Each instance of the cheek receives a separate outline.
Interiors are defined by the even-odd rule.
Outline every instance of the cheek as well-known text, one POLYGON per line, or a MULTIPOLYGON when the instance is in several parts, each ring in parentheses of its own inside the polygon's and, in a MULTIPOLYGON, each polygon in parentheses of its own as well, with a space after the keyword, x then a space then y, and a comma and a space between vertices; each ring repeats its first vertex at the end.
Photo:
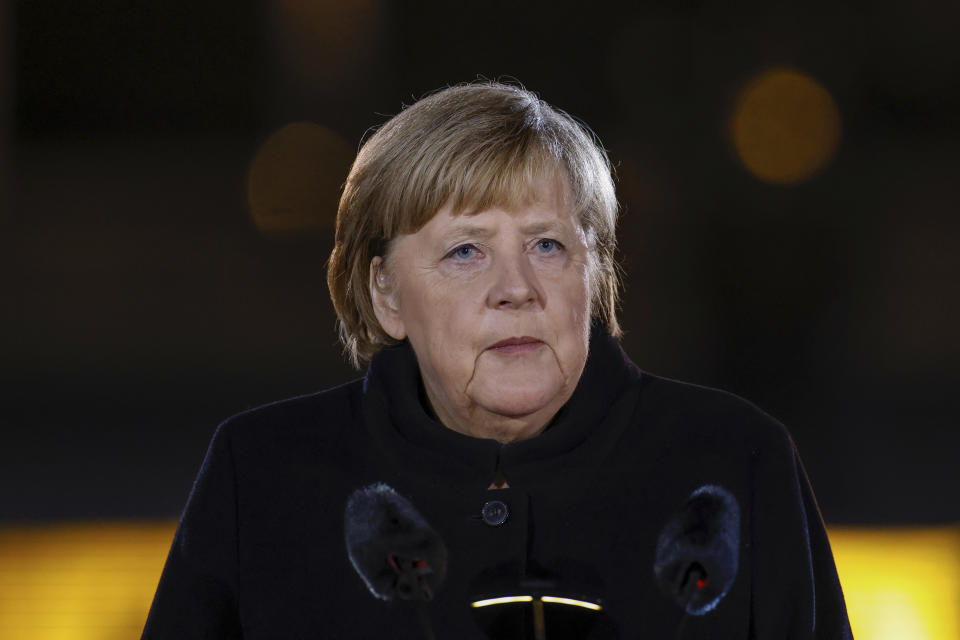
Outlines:
POLYGON ((431 342, 439 340, 460 342, 465 334, 469 334, 469 319, 477 316, 477 307, 476 296, 472 294, 469 286, 460 286, 447 282, 432 283, 427 281, 419 289, 415 298, 409 301, 413 310, 412 314, 421 330, 430 333, 426 336, 431 342))
POLYGON ((551 287, 554 292, 554 297, 562 302, 562 306, 579 318, 585 314, 588 315, 591 304, 591 286, 588 266, 581 264, 576 264, 551 278, 551 287))
POLYGON ((588 347, 591 318, 591 288, 586 269, 581 267, 562 282, 556 292, 560 303, 557 307, 560 317, 556 317, 559 342, 562 352, 560 356, 563 360, 565 369, 585 358, 588 347))
POLYGON ((422 283, 428 285, 420 288, 406 300, 406 321, 411 340, 430 360, 431 368, 437 372, 439 379, 456 387, 462 387, 467 379, 472 376, 476 357, 476 341, 482 333, 476 301, 471 297, 470 286, 462 287, 422 283))

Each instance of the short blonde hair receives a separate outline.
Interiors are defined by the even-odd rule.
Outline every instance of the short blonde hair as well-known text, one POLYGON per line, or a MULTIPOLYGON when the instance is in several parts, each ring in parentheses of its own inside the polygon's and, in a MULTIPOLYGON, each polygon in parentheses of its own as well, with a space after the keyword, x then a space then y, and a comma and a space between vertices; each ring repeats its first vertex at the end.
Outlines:
POLYGON ((561 110, 557 110, 526 89, 496 82, 479 82, 449 87, 418 101, 388 121, 362 145, 347 178, 339 204, 334 247, 328 262, 327 282, 339 322, 340 338, 352 363, 359 367, 382 347, 396 342, 379 326, 368 285, 371 259, 386 254, 392 238, 417 232, 447 203, 456 211, 467 215, 496 206, 509 208, 529 200, 539 179, 559 174, 566 178, 576 214, 592 248, 592 313, 614 337, 621 334, 615 311, 619 296, 619 269, 615 259, 618 206, 608 156, 589 129, 561 110))

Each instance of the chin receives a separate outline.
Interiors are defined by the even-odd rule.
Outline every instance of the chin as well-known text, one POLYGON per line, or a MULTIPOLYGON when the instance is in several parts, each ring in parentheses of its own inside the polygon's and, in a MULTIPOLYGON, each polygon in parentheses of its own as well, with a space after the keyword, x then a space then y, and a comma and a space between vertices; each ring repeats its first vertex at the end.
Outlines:
POLYGON ((537 388, 517 388, 517 386, 497 384, 480 388, 475 395, 475 401, 489 412, 508 417, 514 417, 518 418, 533 414, 555 403, 560 395, 562 389, 559 385, 537 388))
POLYGON ((540 352, 529 357, 511 358, 488 357, 482 358, 473 378, 469 394, 475 402, 489 412, 512 418, 521 418, 551 407, 556 410, 566 401, 564 378, 552 350, 541 348, 540 352))

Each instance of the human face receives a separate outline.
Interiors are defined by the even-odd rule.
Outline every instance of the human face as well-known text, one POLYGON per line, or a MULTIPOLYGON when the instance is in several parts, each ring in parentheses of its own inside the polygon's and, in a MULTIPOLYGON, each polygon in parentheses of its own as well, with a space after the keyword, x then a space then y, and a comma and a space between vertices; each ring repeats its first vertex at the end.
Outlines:
POLYGON ((565 186, 539 189, 540 198, 511 210, 495 207, 469 215, 456 215, 447 205, 417 232, 394 238, 384 265, 376 257, 372 263, 370 287, 380 325, 395 339, 408 338, 416 354, 428 398, 437 417, 446 426, 464 434, 508 442, 536 436, 571 395, 586 364, 590 322, 590 253, 585 235, 577 219, 564 202, 565 186))

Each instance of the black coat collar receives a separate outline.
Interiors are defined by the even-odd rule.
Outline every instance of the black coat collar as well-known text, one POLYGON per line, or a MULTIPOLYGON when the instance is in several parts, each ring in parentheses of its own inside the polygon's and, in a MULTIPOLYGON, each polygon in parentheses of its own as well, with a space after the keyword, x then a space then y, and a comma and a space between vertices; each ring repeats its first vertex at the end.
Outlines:
POLYGON ((625 355, 618 342, 603 330, 594 326, 591 336, 588 358, 581 378, 569 401, 560 409, 545 431, 528 440, 502 445, 494 440, 470 437, 447 428, 430 415, 424 405, 421 377, 415 354, 408 342, 384 349, 372 359, 364 381, 366 423, 374 438, 401 467, 409 467, 435 474, 437 479, 487 485, 499 468, 511 483, 563 457, 589 450, 588 441, 609 438, 611 429, 618 431, 624 426, 605 419, 630 386, 635 386, 640 377, 640 371, 625 355))

